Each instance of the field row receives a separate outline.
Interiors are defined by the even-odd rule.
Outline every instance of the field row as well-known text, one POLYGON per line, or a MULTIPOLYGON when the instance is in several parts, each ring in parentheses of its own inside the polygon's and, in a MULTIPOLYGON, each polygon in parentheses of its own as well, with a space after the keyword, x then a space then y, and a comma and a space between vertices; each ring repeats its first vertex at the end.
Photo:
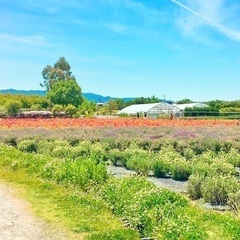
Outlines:
POLYGON ((19 128, 38 128, 40 127, 52 129, 56 128, 79 127, 102 127, 106 126, 111 127, 139 127, 144 126, 148 127, 167 126, 185 127, 198 126, 232 126, 239 125, 239 120, 193 120, 181 119, 183 120, 175 119, 171 120, 167 119, 145 119, 123 118, 106 118, 102 119, 96 118, 55 118, 47 119, 39 118, 35 119, 31 118, 24 119, 14 118, 8 118, 4 119, 0 119, 0 129, 19 128))

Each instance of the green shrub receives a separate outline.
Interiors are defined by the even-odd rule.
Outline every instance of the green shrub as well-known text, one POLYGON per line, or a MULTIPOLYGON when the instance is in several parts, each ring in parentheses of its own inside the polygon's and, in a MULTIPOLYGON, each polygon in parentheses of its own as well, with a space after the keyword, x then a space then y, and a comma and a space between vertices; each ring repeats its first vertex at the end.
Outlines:
POLYGON ((89 159, 78 159, 74 161, 68 159, 60 161, 58 160, 53 161, 46 166, 45 167, 42 172, 42 176, 47 178, 52 179, 59 183, 64 183, 77 185, 83 189, 87 189, 91 184, 95 183, 99 184, 104 182, 108 177, 107 173, 106 166, 102 164, 96 164, 93 160, 89 159))
POLYGON ((239 189, 240 185, 236 178, 231 176, 224 176, 218 175, 220 176, 214 176, 206 177, 206 178, 202 184, 202 195, 204 199, 206 202, 210 202, 212 204, 226 204, 228 199, 228 195, 231 193, 235 193, 239 189))
POLYGON ((52 107, 52 110, 53 116, 58 116, 64 109, 62 105, 56 104, 52 107))
POLYGON ((236 214, 239 214, 240 212, 240 191, 239 191, 235 193, 229 193, 228 195, 228 199, 227 203, 236 214))
POLYGON ((172 178, 176 180, 187 180, 191 174, 192 172, 192 168, 189 162, 184 159, 179 159, 175 161, 174 161, 171 166, 171 170, 172 178))
POLYGON ((19 150, 25 152, 37 152, 38 145, 37 144, 35 140, 34 140, 28 139, 30 140, 23 140, 19 142, 17 147, 18 149, 19 150))
POLYGON ((96 162, 102 162, 107 161, 107 158, 108 160, 107 154, 104 148, 103 144, 97 143, 95 143, 91 145, 90 150, 90 157, 96 160, 98 161, 96 162))
POLYGON ((100 187, 99 194, 109 205, 109 206, 116 215, 120 217, 124 217, 132 228, 138 230, 142 237, 146 237, 153 236, 156 228, 169 218, 174 219, 176 216, 177 209, 181 209, 188 206, 187 200, 181 196, 167 189, 160 189, 141 176, 133 176, 131 177, 126 177, 121 179, 111 178, 103 185, 100 187))
POLYGON ((127 161, 126 165, 128 169, 134 170, 135 171, 140 174, 148 175, 149 171, 151 168, 151 164, 153 160, 153 155, 149 153, 142 150, 142 152, 136 152, 136 153, 131 155, 127 161))
POLYGON ((226 162, 227 162, 231 164, 235 167, 240 167, 240 153, 236 150, 238 149, 232 148, 229 151, 229 152, 223 154, 220 156, 226 160, 226 162))
POLYGON ((152 165, 152 170, 155 177, 159 177, 158 178, 167 176, 170 172, 170 163, 166 161, 166 160, 159 157, 157 158, 159 159, 154 160, 153 164, 152 165))
POLYGON ((6 111, 8 116, 14 117, 18 115, 22 106, 22 102, 15 100, 12 100, 8 101, 5 105, 6 111))
POLYGON ((70 104, 69 104, 65 107, 64 111, 65 109, 66 116, 71 117, 72 117, 77 113, 77 109, 74 105, 70 104))
POLYGON ((31 105, 30 111, 31 110, 32 111, 38 111, 42 110, 41 104, 35 104, 31 105))
POLYGON ((42 140, 38 142, 38 146, 37 151, 40 155, 41 154, 51 155, 53 149, 56 145, 54 141, 46 140, 42 140))
POLYGON ((121 165, 119 164, 122 162, 123 154, 124 156, 123 152, 118 149, 110 149, 108 152, 108 158, 112 163, 115 166, 121 165))
POLYGON ((202 188, 202 184, 204 180, 205 176, 197 173, 196 174, 192 174, 189 178, 187 184, 187 191, 190 197, 190 198, 195 199, 193 200, 200 199, 202 196, 202 191, 201 193, 202 188))

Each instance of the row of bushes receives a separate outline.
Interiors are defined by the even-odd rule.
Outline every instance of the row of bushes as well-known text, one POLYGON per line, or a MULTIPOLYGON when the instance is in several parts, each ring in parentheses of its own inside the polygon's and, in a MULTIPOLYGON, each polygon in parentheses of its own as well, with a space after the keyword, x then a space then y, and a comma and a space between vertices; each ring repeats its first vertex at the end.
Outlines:
POLYGON ((144 178, 139 176, 120 179, 115 179, 106 175, 106 166, 91 159, 84 159, 67 160, 50 157, 46 155, 23 153, 16 149, 2 145, 0 148, 1 160, 0 162, 1 166, 7 167, 15 171, 22 169, 26 169, 29 174, 34 174, 43 179, 54 181, 60 184, 74 185, 75 187, 79 187, 92 194, 104 201, 114 213, 128 223, 128 228, 137 230, 141 237, 153 237, 157 239, 206 239, 207 231, 203 226, 199 226, 188 214, 189 205, 187 200, 183 197, 171 191, 158 188, 144 178))
MULTIPOLYGON (((123 219, 130 229, 137 230, 141 237, 151 237, 154 239, 208 239, 209 226, 216 223, 223 233, 231 239, 237 239, 240 233, 239 222, 230 217, 226 219, 220 215, 216 220, 214 215, 203 213, 198 209, 192 208, 186 198, 169 190, 158 188, 141 176, 136 176, 121 178, 115 178, 111 177, 106 174, 106 166, 100 161, 96 161, 95 157, 85 157, 72 159, 52 157, 50 154, 35 154, 22 152, 10 146, 1 145, 0 150, 1 158, 0 163, 2 167, 6 167, 16 171, 22 169, 26 169, 28 174, 32 174, 46 180, 54 181, 60 184, 74 185, 76 187, 80 187, 89 193, 104 201, 113 212, 114 214, 123 219), (225 222, 231 222, 231 229, 225 229, 225 222), (199 222, 204 222, 204 224, 199 224, 199 222)), ((136 239, 136 234, 128 232, 128 236, 124 239, 136 239)), ((89 239, 108 239, 107 237, 103 238, 99 234, 89 239)), ((19 149, 26 150, 23 146, 26 142, 19 144, 19 149)), ((113 236, 119 236, 115 232, 113 236)), ((61 142, 62 146, 67 143, 61 142)))
POLYGON ((42 117, 46 118, 49 117, 57 117, 61 116, 72 117, 78 117, 81 115, 76 107, 70 104, 65 107, 55 104, 51 109, 51 111, 46 110, 48 109, 43 109, 41 106, 33 105, 31 109, 27 110, 22 109, 22 106, 20 102, 14 101, 9 101, 5 106, 0 109, 0 117, 23 117, 21 118, 31 117, 35 118, 42 117))
MULTIPOLYGON (((49 141, 43 140, 38 142, 34 140, 23 140, 18 143, 17 148, 22 151, 29 152, 35 152, 51 156, 66 162, 66 163, 80 159, 87 159, 98 164, 111 161, 113 165, 118 166, 120 165, 128 169, 133 170, 142 175, 147 175, 152 174, 156 177, 171 177, 176 180, 188 180, 188 192, 191 198, 196 199, 202 198, 206 201, 216 204, 225 204, 232 201, 236 204, 234 210, 238 209, 239 205, 238 201, 230 200, 229 196, 233 193, 232 198, 235 200, 240 184, 237 178, 237 168, 240 167, 240 154, 236 149, 232 149, 227 153, 223 151, 216 153, 212 151, 207 151, 200 155, 195 155, 191 149, 185 149, 186 156, 183 156, 172 147, 163 147, 159 152, 142 150, 138 145, 133 144, 121 152, 119 149, 112 149, 108 143, 93 142, 87 141, 75 142, 61 141, 57 140, 53 141, 49 141)), ((69 171, 75 171, 74 169, 79 167, 76 162, 72 170, 69 166, 69 171)), ((54 163, 53 166, 56 168, 58 164, 54 163)), ((50 171, 51 165, 46 171, 50 171)), ((94 167, 89 163, 90 168, 94 167)), ((61 175, 58 179, 62 179, 61 175)), ((81 181, 79 179, 75 181, 81 181)))

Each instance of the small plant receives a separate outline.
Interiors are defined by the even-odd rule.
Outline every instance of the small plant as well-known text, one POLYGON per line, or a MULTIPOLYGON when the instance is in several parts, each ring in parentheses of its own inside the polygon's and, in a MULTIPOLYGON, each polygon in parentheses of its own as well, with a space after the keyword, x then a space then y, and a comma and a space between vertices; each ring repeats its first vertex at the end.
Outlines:
POLYGON ((190 163, 184 159, 177 159, 171 166, 171 170, 172 178, 176 180, 187 180, 191 174, 192 173, 192 169, 190 163))
POLYGON ((239 214, 240 212, 240 191, 239 191, 235 193, 229 193, 228 195, 228 199, 227 203, 235 213, 235 214, 239 214))
POLYGON ((52 107, 52 110, 53 116, 59 116, 60 114, 64 109, 62 105, 56 104, 52 107))
POLYGON ((65 110, 66 116, 71 117, 72 117, 77 113, 77 109, 74 105, 70 104, 68 104, 65 108, 65 110))
POLYGON ((28 139, 30 140, 23 140, 18 143, 18 146, 17 146, 20 151, 27 152, 37 152, 37 144, 35 140, 28 139))
POLYGON ((203 183, 205 177, 203 175, 199 174, 192 174, 189 178, 187 185, 187 191, 190 197, 190 198, 195 199, 193 200, 200 199, 202 197, 202 193, 201 191, 202 187, 202 183, 203 183))
POLYGON ((169 174, 170 170, 170 163, 165 160, 161 158, 158 158, 158 159, 154 161, 152 165, 152 169, 154 176, 160 178, 160 177, 164 177, 169 174))

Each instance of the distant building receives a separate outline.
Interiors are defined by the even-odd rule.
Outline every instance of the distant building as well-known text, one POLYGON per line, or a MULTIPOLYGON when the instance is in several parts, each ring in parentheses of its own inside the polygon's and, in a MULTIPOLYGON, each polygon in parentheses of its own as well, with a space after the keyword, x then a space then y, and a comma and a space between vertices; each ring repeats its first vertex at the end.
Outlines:
POLYGON ((119 114, 117 115, 126 114, 130 116, 137 116, 140 114, 141 116, 150 117, 156 117, 160 115, 164 115, 177 114, 175 113, 179 112, 179 108, 171 104, 165 102, 161 102, 159 103, 140 104, 137 104, 131 105, 121 110, 116 114, 119 114))
POLYGON ((178 104, 172 104, 175 106, 181 110, 179 111, 183 111, 187 108, 202 108, 209 107, 208 105, 200 102, 196 102, 198 103, 194 103, 178 104))

